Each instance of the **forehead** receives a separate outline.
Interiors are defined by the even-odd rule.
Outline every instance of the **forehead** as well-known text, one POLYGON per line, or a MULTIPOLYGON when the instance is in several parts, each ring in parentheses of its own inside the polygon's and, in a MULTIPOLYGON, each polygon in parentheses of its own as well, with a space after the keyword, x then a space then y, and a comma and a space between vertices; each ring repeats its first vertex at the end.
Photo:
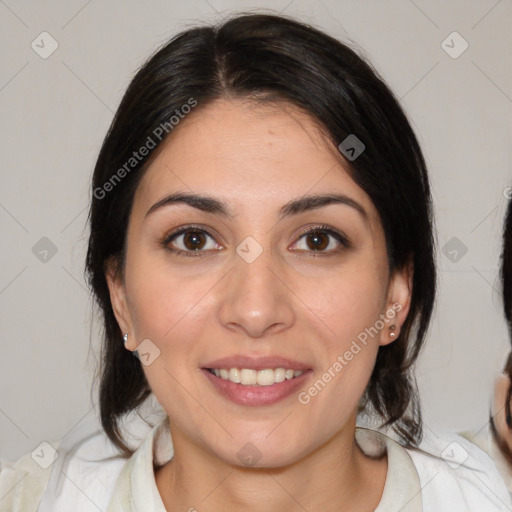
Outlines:
POLYGON ((349 195, 362 204, 370 214, 376 213, 369 197, 352 179, 345 162, 337 150, 310 116, 289 104, 262 104, 249 101, 231 100, 218 100, 202 108, 198 107, 174 129, 147 170, 137 190, 136 202, 148 207, 169 193, 177 190, 219 196, 232 205, 235 211, 253 204, 263 208, 275 204, 276 208, 292 198, 305 195, 335 192, 349 195))

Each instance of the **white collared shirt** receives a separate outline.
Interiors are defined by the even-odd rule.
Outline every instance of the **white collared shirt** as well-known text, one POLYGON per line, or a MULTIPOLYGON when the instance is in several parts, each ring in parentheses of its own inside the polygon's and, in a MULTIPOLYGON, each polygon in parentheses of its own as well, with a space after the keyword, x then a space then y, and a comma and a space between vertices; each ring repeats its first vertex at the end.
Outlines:
POLYGON ((502 453, 495 440, 490 428, 489 423, 487 423, 484 427, 478 430, 475 429, 462 432, 459 434, 478 446, 490 456, 496 465, 508 489, 510 495, 512 496, 512 468, 507 461, 505 457, 502 453))
MULTIPOLYGON (((102 430, 76 443, 71 449, 55 443, 59 456, 49 469, 39 467, 29 453, 14 464, 4 464, 0 473, 0 512, 99 512, 166 512, 155 481, 154 464, 160 466, 172 458, 173 450, 168 418, 164 417, 145 435, 141 432, 144 440, 129 459, 121 458, 102 430)), ((473 443, 455 434, 438 435, 428 432, 420 445, 420 450, 404 448, 389 436, 377 431, 359 427, 356 430, 356 440, 365 453, 373 455, 386 449, 388 459, 388 471, 382 498, 375 512, 479 512, 512 511, 512 502, 505 485, 491 459, 473 443)))

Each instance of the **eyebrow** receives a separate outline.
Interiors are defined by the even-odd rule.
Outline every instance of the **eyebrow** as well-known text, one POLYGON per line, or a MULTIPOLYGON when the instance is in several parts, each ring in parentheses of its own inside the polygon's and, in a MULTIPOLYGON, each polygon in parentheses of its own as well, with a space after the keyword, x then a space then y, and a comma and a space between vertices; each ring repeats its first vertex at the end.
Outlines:
MULTIPOLYGON (((290 201, 283 206, 279 211, 278 220, 307 211, 315 210, 331 204, 341 204, 349 206, 353 208, 360 213, 365 220, 368 220, 368 215, 366 211, 359 203, 347 196, 342 194, 329 194, 325 195, 314 195, 306 196, 290 201)), ((158 210, 167 206, 175 204, 185 204, 204 212, 210 213, 230 219, 235 217, 225 203, 213 197, 195 194, 181 193, 174 193, 164 197, 150 207, 145 216, 148 216, 158 210)))

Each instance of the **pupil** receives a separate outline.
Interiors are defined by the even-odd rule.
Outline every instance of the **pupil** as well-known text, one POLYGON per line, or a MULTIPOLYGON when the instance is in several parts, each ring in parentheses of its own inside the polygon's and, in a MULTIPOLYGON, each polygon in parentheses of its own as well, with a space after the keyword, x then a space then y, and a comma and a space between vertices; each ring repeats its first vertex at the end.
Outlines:
POLYGON ((186 247, 191 250, 196 250, 202 248, 197 245, 202 243, 201 242, 202 233, 195 231, 190 231, 185 235, 184 242, 186 247), (189 242, 191 242, 190 244, 189 246, 189 242))
POLYGON ((326 247, 325 240, 326 236, 322 233, 314 233, 310 235, 310 239, 314 241, 312 245, 310 245, 310 248, 315 249, 323 249, 326 247), (324 243, 322 244, 321 238, 324 237, 324 243))

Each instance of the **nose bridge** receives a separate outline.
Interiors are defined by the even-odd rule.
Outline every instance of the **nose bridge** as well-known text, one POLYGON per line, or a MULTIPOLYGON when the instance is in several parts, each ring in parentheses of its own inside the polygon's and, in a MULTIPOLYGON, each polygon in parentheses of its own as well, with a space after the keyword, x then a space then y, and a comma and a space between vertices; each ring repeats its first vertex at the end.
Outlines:
POLYGON ((277 277, 281 265, 270 247, 263 247, 252 237, 247 237, 237 246, 234 258, 234 266, 230 273, 220 307, 220 318, 223 325, 244 330, 248 334, 253 337, 262 337, 271 326, 273 330, 289 327, 293 321, 293 312, 287 287, 280 281, 285 277, 277 277))

